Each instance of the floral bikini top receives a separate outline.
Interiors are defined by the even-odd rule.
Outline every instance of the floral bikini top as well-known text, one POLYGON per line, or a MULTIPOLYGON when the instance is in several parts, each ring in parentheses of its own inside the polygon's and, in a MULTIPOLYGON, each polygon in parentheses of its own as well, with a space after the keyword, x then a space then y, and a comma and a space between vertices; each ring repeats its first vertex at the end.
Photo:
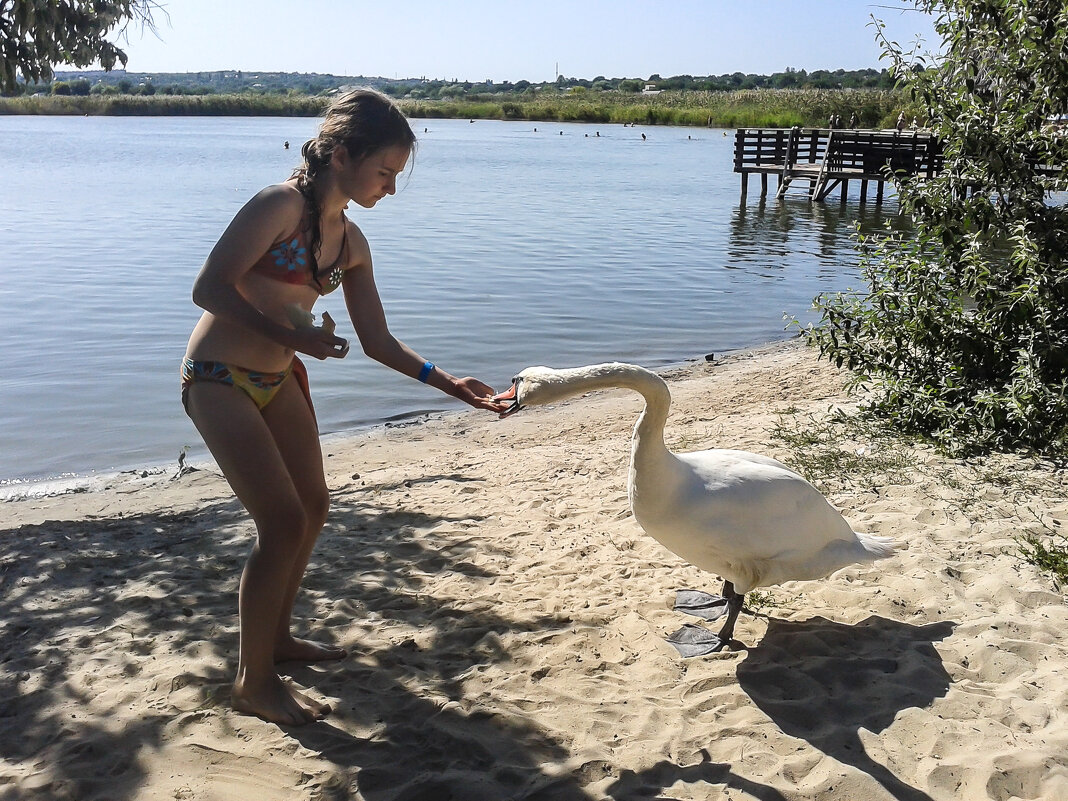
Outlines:
POLYGON ((310 221, 306 211, 296 229, 290 234, 272 245, 264 255, 252 265, 252 270, 268 278, 295 285, 310 286, 316 289, 321 296, 333 291, 340 285, 344 272, 343 265, 347 263, 348 255, 347 222, 343 230, 343 241, 338 257, 332 267, 320 269, 317 283, 311 265, 311 257, 306 236, 310 221))

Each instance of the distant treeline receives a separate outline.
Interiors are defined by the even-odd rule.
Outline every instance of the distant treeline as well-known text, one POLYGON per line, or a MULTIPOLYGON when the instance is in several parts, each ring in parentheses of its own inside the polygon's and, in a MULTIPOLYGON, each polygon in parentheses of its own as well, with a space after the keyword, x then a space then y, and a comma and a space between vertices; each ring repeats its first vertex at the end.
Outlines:
POLYGON ((248 72, 239 70, 178 73, 144 73, 121 70, 100 71, 57 71, 53 80, 47 83, 20 83, 16 95, 48 94, 70 96, 104 95, 195 95, 231 94, 320 95, 348 85, 380 87, 386 79, 366 76, 340 76, 324 74, 248 72))
POLYGON ((810 72, 789 68, 784 71, 768 75, 736 73, 699 77, 684 75, 663 78, 656 74, 643 78, 607 78, 603 76, 587 79, 559 77, 553 82, 476 82, 423 78, 389 79, 380 77, 301 73, 255 72, 238 70, 177 73, 139 73, 123 71, 57 72, 53 81, 39 84, 21 82, 15 95, 47 94, 77 96, 100 95, 190 95, 233 94, 320 95, 348 86, 370 86, 394 97, 416 100, 456 100, 478 95, 532 95, 544 92, 616 92, 637 94, 646 91, 694 91, 721 92, 751 89, 891 89, 895 81, 887 70, 818 70, 810 72))

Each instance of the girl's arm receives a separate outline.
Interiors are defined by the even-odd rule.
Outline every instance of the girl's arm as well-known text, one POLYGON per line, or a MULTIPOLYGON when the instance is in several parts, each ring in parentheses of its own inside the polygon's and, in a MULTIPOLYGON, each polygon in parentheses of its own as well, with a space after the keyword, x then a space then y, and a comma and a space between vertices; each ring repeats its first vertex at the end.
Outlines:
POLYGON ((316 328, 296 329, 287 326, 262 313, 237 290, 236 283, 274 243, 297 227, 303 214, 305 200, 295 188, 284 185, 276 185, 264 189, 243 206, 213 248, 196 279, 193 289, 193 302, 213 315, 236 323, 287 348, 321 359, 331 356, 343 356, 345 341, 316 328))
MULTIPOLYGON (((356 257, 356 264, 345 272, 343 286, 348 313, 365 355, 411 378, 419 378, 427 361, 393 335, 389 329, 374 279, 369 249, 366 240, 356 226, 350 224, 349 239, 356 257)), ((435 366, 426 377, 425 383, 474 407, 501 412, 507 405, 492 400, 494 389, 472 377, 458 378, 435 366)))

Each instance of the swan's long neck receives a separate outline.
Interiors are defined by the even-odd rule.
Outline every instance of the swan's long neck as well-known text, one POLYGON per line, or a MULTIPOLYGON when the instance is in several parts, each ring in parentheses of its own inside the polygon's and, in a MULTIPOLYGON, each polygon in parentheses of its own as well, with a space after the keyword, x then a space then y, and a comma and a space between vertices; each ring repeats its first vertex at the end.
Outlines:
MULTIPOLYGON (((663 434, 671 400, 670 393, 665 382, 654 373, 639 366, 619 363, 609 363, 571 370, 559 370, 558 376, 566 386, 566 395, 575 395, 599 389, 614 388, 632 389, 642 395, 645 401, 645 407, 634 428, 632 444, 632 468, 651 462, 660 463, 670 455, 664 443, 663 434)), ((650 466, 649 471, 657 469, 650 466)))
POLYGON ((634 427, 632 439, 632 470, 637 471, 644 469, 651 471, 658 469, 652 465, 661 465, 670 455, 664 441, 664 430, 672 398, 666 384, 658 375, 648 371, 642 370, 632 374, 630 383, 624 385, 640 393, 645 401, 645 406, 634 427))

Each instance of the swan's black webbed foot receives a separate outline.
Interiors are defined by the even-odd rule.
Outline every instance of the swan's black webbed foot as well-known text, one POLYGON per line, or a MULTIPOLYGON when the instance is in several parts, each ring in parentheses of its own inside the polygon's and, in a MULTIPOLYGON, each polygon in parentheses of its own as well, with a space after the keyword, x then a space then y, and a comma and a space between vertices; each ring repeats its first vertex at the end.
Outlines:
POLYGON ((728 613, 728 598, 697 590, 683 589, 677 591, 674 609, 707 620, 716 620, 728 613))
POLYGON ((690 657, 703 656, 721 651, 729 647, 731 641, 722 639, 719 634, 710 631, 700 626, 690 624, 686 624, 668 637, 667 641, 678 650, 682 657, 690 657))
POLYGON ((678 590, 675 608, 711 621, 727 614, 727 619, 719 633, 711 632, 700 626, 687 624, 668 637, 668 641, 685 657, 702 656, 721 651, 728 648, 733 639, 735 623, 744 603, 744 595, 737 593, 731 582, 725 580, 722 597, 691 590, 678 590))

